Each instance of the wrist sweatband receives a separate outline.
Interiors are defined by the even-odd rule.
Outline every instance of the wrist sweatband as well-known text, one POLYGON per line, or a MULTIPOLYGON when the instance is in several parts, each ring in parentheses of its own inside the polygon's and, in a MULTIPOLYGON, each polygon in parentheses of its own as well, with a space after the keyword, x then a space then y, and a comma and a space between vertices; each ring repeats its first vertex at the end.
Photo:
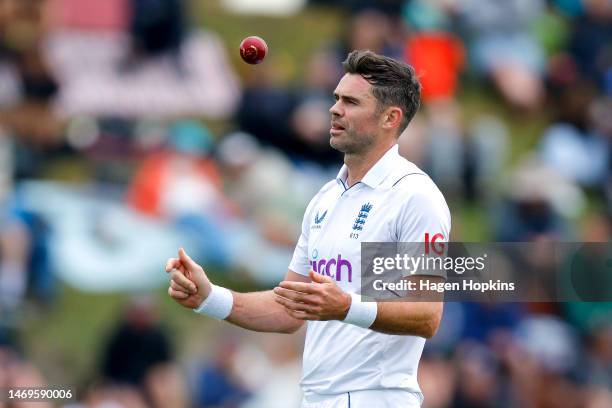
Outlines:
POLYGON ((208 296, 199 307, 192 309, 197 313, 202 314, 221 320, 223 320, 228 317, 231 312, 233 305, 233 296, 230 290, 223 287, 212 284, 211 286, 211 290, 208 296))
POLYGON ((375 321, 377 314, 377 304, 375 301, 369 302, 362 302, 359 295, 353 293, 349 293, 352 299, 350 308, 343 322, 355 325, 364 328, 369 328, 375 321))

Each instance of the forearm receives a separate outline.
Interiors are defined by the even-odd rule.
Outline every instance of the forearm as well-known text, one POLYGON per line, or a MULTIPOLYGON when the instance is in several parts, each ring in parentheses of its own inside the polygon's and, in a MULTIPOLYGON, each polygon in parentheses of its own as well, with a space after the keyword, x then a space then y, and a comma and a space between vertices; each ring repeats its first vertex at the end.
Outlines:
POLYGON ((387 334, 406 335, 411 335, 429 338, 433 336, 437 330, 442 316, 443 302, 404 301, 402 302, 378 302, 378 307, 375 321, 370 328, 375 331, 387 334))
POLYGON ((286 310, 274 300, 275 294, 271 291, 265 291, 263 292, 256 292, 244 293, 232 292, 233 296, 233 305, 231 313, 225 320, 230 323, 246 329, 261 332, 293 333, 299 329, 304 322, 288 315, 286 310))

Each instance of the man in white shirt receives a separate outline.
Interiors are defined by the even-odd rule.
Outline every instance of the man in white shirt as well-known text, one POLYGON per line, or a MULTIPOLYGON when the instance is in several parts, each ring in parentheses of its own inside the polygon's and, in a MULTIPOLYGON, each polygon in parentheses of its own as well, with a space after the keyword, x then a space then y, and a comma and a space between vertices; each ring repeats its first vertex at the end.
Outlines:
POLYGON ((336 179, 324 185, 307 207, 302 225, 302 231, 285 279, 272 291, 239 293, 211 284, 203 270, 180 248, 178 258, 169 259, 165 269, 172 275, 168 294, 181 305, 253 331, 293 333, 308 321, 301 383, 304 393, 302 407, 419 407, 423 398, 417 382, 417 368, 426 338, 433 336, 439 325, 443 307, 441 301, 367 302, 360 299, 361 242, 423 242, 434 236, 438 242, 448 240, 450 232, 450 214, 443 196, 428 176, 398 154, 397 139, 413 117, 420 105, 420 85, 412 67, 369 51, 352 51, 343 64, 345 72, 334 93, 337 102, 331 107, 330 146, 344 153, 344 164, 336 179))

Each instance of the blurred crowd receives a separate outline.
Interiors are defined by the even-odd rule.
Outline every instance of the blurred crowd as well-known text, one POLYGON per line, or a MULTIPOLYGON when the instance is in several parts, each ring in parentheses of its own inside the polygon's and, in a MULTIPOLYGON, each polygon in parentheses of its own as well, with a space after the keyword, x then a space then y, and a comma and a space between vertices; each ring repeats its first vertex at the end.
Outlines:
MULTIPOLYGON (((308 201, 324 182, 336 175, 343 157, 329 147, 329 112, 344 57, 351 49, 368 49, 409 62, 415 67, 423 86, 423 107, 399 141, 401 154, 428 172, 444 193, 453 214, 452 241, 549 242, 609 242, 612 231, 612 3, 608 0, 293 0, 261 1, 261 9, 303 12, 322 7, 340 15, 341 35, 322 43, 293 63, 303 65, 304 75, 287 81, 279 72, 285 60, 272 57, 239 76, 233 48, 230 55, 221 36, 193 19, 194 10, 206 9, 208 2, 179 0, 0 0, 0 387, 51 383, 32 362, 19 338, 26 324, 36 324, 68 285, 86 293, 151 292, 165 285, 162 267, 181 245, 211 271, 213 280, 240 282, 246 288, 269 288, 284 276, 308 201), (40 310, 34 319, 27 319, 30 309, 40 310)), ((612 399, 612 302, 518 303, 485 304, 448 302, 439 334, 428 343, 419 373, 427 407, 611 407, 612 399)), ((182 356, 157 314, 154 297, 132 298, 107 340, 91 378, 79 385, 75 407, 290 407, 299 402, 300 337, 261 336, 221 330, 199 355, 182 356)), ((218 0, 219 4, 239 11, 246 1, 218 0)))

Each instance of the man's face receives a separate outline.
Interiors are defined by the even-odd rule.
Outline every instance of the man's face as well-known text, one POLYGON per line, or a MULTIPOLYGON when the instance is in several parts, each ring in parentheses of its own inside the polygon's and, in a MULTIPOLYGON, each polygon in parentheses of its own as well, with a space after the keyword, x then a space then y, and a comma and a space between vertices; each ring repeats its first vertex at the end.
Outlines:
POLYGON ((377 101, 372 93, 372 87, 370 83, 358 74, 345 74, 334 91, 336 102, 330 109, 331 116, 330 143, 331 147, 346 154, 357 154, 365 151, 376 141, 376 136, 379 131, 379 119, 380 113, 377 112, 377 101))

